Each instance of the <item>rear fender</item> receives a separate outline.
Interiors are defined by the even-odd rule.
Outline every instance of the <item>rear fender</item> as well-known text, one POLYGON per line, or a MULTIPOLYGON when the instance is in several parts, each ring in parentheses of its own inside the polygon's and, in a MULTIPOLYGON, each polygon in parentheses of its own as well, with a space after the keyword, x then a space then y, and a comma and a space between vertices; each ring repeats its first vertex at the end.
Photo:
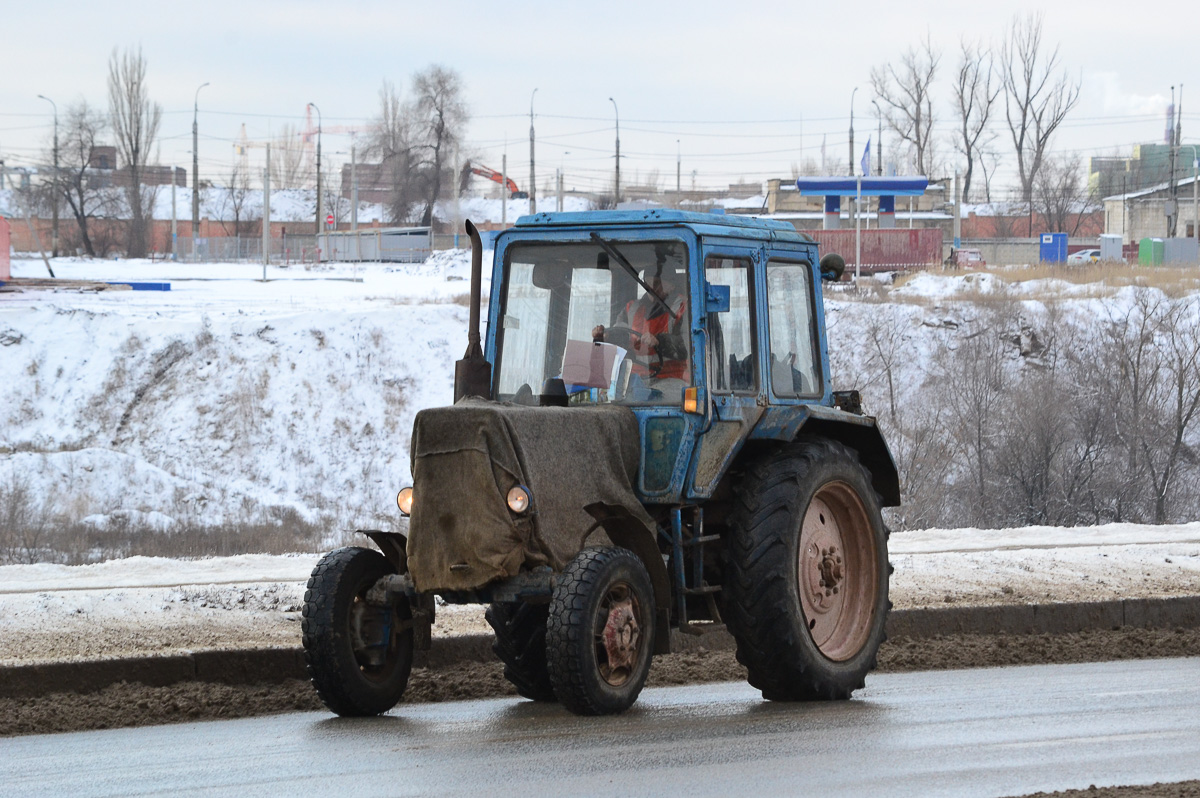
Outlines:
POLYGON ((809 405, 768 407, 751 434, 751 439, 791 442, 801 435, 814 435, 838 441, 856 451, 860 461, 871 473, 873 487, 880 496, 883 507, 900 506, 900 489, 898 473, 889 449, 873 417, 846 412, 837 408, 809 405))

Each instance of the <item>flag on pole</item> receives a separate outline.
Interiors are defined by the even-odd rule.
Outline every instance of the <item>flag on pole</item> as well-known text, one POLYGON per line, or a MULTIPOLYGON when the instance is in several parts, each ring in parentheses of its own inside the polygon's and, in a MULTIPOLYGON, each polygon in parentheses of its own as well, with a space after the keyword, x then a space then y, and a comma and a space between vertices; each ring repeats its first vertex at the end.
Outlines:
POLYGON ((869 176, 870 172, 870 161, 871 141, 869 136, 860 164, 863 176, 869 176))

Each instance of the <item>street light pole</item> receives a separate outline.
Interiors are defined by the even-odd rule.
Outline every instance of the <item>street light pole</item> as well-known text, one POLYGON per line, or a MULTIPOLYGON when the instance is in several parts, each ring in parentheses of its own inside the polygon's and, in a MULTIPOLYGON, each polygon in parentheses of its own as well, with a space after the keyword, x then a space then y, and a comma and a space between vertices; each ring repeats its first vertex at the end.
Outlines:
POLYGON ((1186 146, 1192 150, 1193 160, 1193 230, 1194 236, 1200 243, 1200 178, 1200 155, 1198 155, 1198 150, 1197 145, 1181 145, 1186 146))
POLYGON ((529 198, 529 213, 532 214, 536 213, 536 189, 535 166, 535 142, 534 119, 534 97, 538 89, 536 87, 531 94, 530 115, 530 178, 528 194, 529 198))
POLYGON ((619 126, 619 111, 616 102, 611 96, 609 99, 612 103, 614 107, 616 136, 615 159, 615 205, 619 205, 620 201, 620 149, 619 126))
POLYGON ((319 236, 322 231, 323 210, 322 205, 321 162, 321 147, 322 117, 319 107, 314 103, 309 102, 308 106, 316 110, 318 114, 318 135, 316 151, 316 222, 313 234, 319 236))
POLYGON ((194 101, 193 136, 193 161, 192 184, 192 242, 193 256, 197 254, 196 244, 199 234, 199 189, 198 166, 198 95, 201 89, 211 84, 207 82, 198 87, 195 92, 194 101))
POLYGON ((852 92, 852 96, 850 114, 849 139, 849 146, 848 175, 854 176, 855 172, 854 167, 854 117, 854 98, 858 87, 856 86, 852 92))
POLYGON ((59 155, 57 110, 55 102, 42 94, 37 96, 51 103, 54 113, 53 156, 53 171, 52 212, 52 257, 59 257, 59 228, 58 207, 59 175, 59 155))
POLYGON ((877 120, 878 124, 877 137, 877 159, 876 176, 882 176, 882 114, 876 100, 872 100, 872 104, 874 105, 877 112, 877 120))

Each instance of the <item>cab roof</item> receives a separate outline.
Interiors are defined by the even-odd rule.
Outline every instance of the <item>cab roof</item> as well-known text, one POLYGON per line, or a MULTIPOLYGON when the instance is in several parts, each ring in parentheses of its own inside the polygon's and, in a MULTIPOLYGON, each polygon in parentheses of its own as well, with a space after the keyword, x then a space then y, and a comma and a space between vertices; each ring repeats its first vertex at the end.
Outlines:
POLYGON ((747 216, 660 209, 643 210, 568 212, 546 212, 522 216, 516 222, 515 228, 578 227, 680 225, 693 228, 699 233, 720 234, 721 230, 715 228, 734 228, 740 233, 797 242, 813 242, 810 237, 797 231, 792 225, 784 221, 747 216))

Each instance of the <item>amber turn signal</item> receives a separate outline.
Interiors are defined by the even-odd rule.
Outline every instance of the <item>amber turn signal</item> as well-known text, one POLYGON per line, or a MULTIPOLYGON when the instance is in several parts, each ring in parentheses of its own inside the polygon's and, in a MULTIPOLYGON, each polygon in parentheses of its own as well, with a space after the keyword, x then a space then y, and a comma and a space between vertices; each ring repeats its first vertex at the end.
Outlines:
POLYGON ((692 413, 699 413, 699 390, 695 387, 689 387, 684 390, 683 399, 683 408, 685 412, 692 413))

